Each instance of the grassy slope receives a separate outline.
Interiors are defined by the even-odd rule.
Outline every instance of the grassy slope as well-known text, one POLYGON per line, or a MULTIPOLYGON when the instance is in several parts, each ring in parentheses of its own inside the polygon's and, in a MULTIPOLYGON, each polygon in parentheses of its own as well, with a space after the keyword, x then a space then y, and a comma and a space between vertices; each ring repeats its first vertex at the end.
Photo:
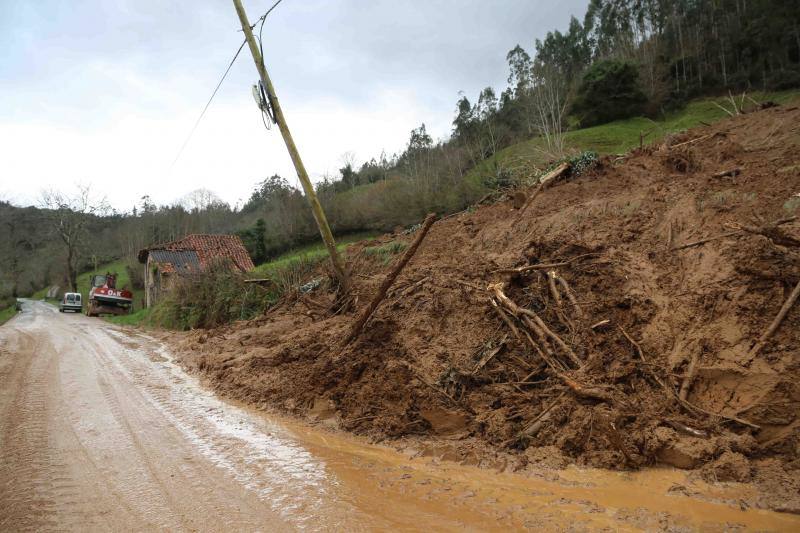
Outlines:
MULTIPOLYGON (((323 243, 319 242, 289 251, 268 262, 258 265, 253 272, 258 275, 265 275, 276 270, 288 267, 293 263, 301 261, 312 261, 321 260, 327 257, 328 253, 323 243)), ((337 239, 337 249, 341 251, 345 249, 349 244, 376 236, 378 234, 371 232, 365 232, 345 236, 337 239)))
MULTIPOLYGON (((578 130, 570 131, 564 134, 568 152, 594 151, 602 155, 624 153, 639 145, 640 132, 650 132, 644 139, 645 144, 656 142, 669 134, 700 125, 702 122, 711 123, 727 116, 715 103, 731 108, 727 98, 706 98, 691 101, 685 108, 667 115, 663 120, 656 121, 643 117, 636 117, 578 130)), ((505 148, 470 171, 468 178, 478 180, 481 176, 493 174, 494 165, 511 168, 523 166, 545 168, 555 157, 547 152, 544 140, 538 137, 505 148)), ((799 90, 774 93, 753 93, 751 97, 758 101, 772 100, 778 103, 785 103, 800 96, 799 90)), ((752 105, 746 101, 745 107, 752 105)))

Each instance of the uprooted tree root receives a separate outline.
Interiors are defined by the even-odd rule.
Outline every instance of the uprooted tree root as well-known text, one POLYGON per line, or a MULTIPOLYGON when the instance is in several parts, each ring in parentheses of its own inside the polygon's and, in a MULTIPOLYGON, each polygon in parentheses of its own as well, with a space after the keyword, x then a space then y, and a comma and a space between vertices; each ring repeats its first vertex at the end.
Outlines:
MULTIPOLYGON (((536 312, 516 303, 504 291, 507 282, 492 282, 487 288, 490 304, 516 341, 526 348, 526 359, 519 362, 528 368, 535 368, 538 362, 544 363, 518 383, 510 383, 518 388, 528 385, 540 385, 552 379, 564 386, 569 394, 563 393, 553 402, 542 406, 540 413, 524 426, 517 436, 519 440, 532 440, 549 420, 551 412, 560 404, 563 410, 570 401, 595 405, 604 404, 599 436, 605 436, 622 455, 629 466, 637 466, 654 459, 631 448, 623 434, 633 418, 644 418, 643 422, 661 423, 695 436, 708 435, 706 431, 666 418, 668 410, 673 415, 700 419, 690 423, 708 427, 718 421, 726 421, 754 429, 760 426, 733 415, 707 411, 687 402, 686 397, 694 372, 695 360, 690 366, 679 392, 675 391, 669 373, 646 359, 640 345, 619 325, 618 330, 636 351, 641 375, 651 378, 649 383, 664 391, 663 413, 644 412, 631 397, 632 391, 647 385, 647 380, 634 383, 611 379, 593 353, 589 338, 598 322, 586 316, 567 280, 555 270, 554 266, 577 266, 580 260, 598 254, 585 254, 571 259, 499 270, 517 276, 528 273, 538 273, 546 280, 544 293, 532 298, 553 321, 549 324, 536 312), (565 298, 571 306, 563 305, 565 298), (569 344, 561 335, 570 339, 569 344)), ((500 350, 499 346, 475 368, 480 371, 500 350)))

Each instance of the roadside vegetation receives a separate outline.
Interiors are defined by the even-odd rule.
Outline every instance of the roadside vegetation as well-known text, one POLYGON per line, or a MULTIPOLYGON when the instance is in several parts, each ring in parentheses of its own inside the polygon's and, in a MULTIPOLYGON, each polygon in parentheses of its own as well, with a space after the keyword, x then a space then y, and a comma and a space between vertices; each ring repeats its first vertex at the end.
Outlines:
POLYGON ((5 298, 0 301, 0 326, 15 316, 17 312, 16 299, 12 298, 5 298))

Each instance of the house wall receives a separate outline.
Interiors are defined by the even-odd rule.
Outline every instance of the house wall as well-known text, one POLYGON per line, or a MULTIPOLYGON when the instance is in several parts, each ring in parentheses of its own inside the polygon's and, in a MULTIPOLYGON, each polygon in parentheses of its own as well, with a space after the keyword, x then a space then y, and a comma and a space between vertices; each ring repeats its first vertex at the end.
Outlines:
POLYGON ((162 272, 159 268, 159 264, 148 256, 145 266, 144 276, 145 296, 145 306, 150 307, 156 305, 160 300, 164 293, 171 288, 173 281, 173 275, 171 274, 162 272))
POLYGON ((164 288, 162 285, 162 274, 158 268, 158 264, 148 256, 145 266, 144 278, 145 282, 145 299, 146 307, 150 307, 156 305, 160 299, 164 288))
POLYGON ((155 302, 153 291, 153 276, 151 270, 151 258, 148 256, 147 260, 144 266, 144 277, 145 299, 145 306, 149 308, 156 303, 155 302))

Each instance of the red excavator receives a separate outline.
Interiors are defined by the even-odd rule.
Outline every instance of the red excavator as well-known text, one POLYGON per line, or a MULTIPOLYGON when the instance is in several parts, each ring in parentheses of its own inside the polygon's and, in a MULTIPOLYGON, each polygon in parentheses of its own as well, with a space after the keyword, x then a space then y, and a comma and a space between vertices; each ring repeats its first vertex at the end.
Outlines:
POLYGON ((102 314, 126 315, 133 311, 133 296, 132 292, 126 289, 116 289, 116 274, 107 273, 104 275, 100 274, 91 276, 91 287, 88 300, 88 304, 86 312, 87 316, 98 316, 102 314))

